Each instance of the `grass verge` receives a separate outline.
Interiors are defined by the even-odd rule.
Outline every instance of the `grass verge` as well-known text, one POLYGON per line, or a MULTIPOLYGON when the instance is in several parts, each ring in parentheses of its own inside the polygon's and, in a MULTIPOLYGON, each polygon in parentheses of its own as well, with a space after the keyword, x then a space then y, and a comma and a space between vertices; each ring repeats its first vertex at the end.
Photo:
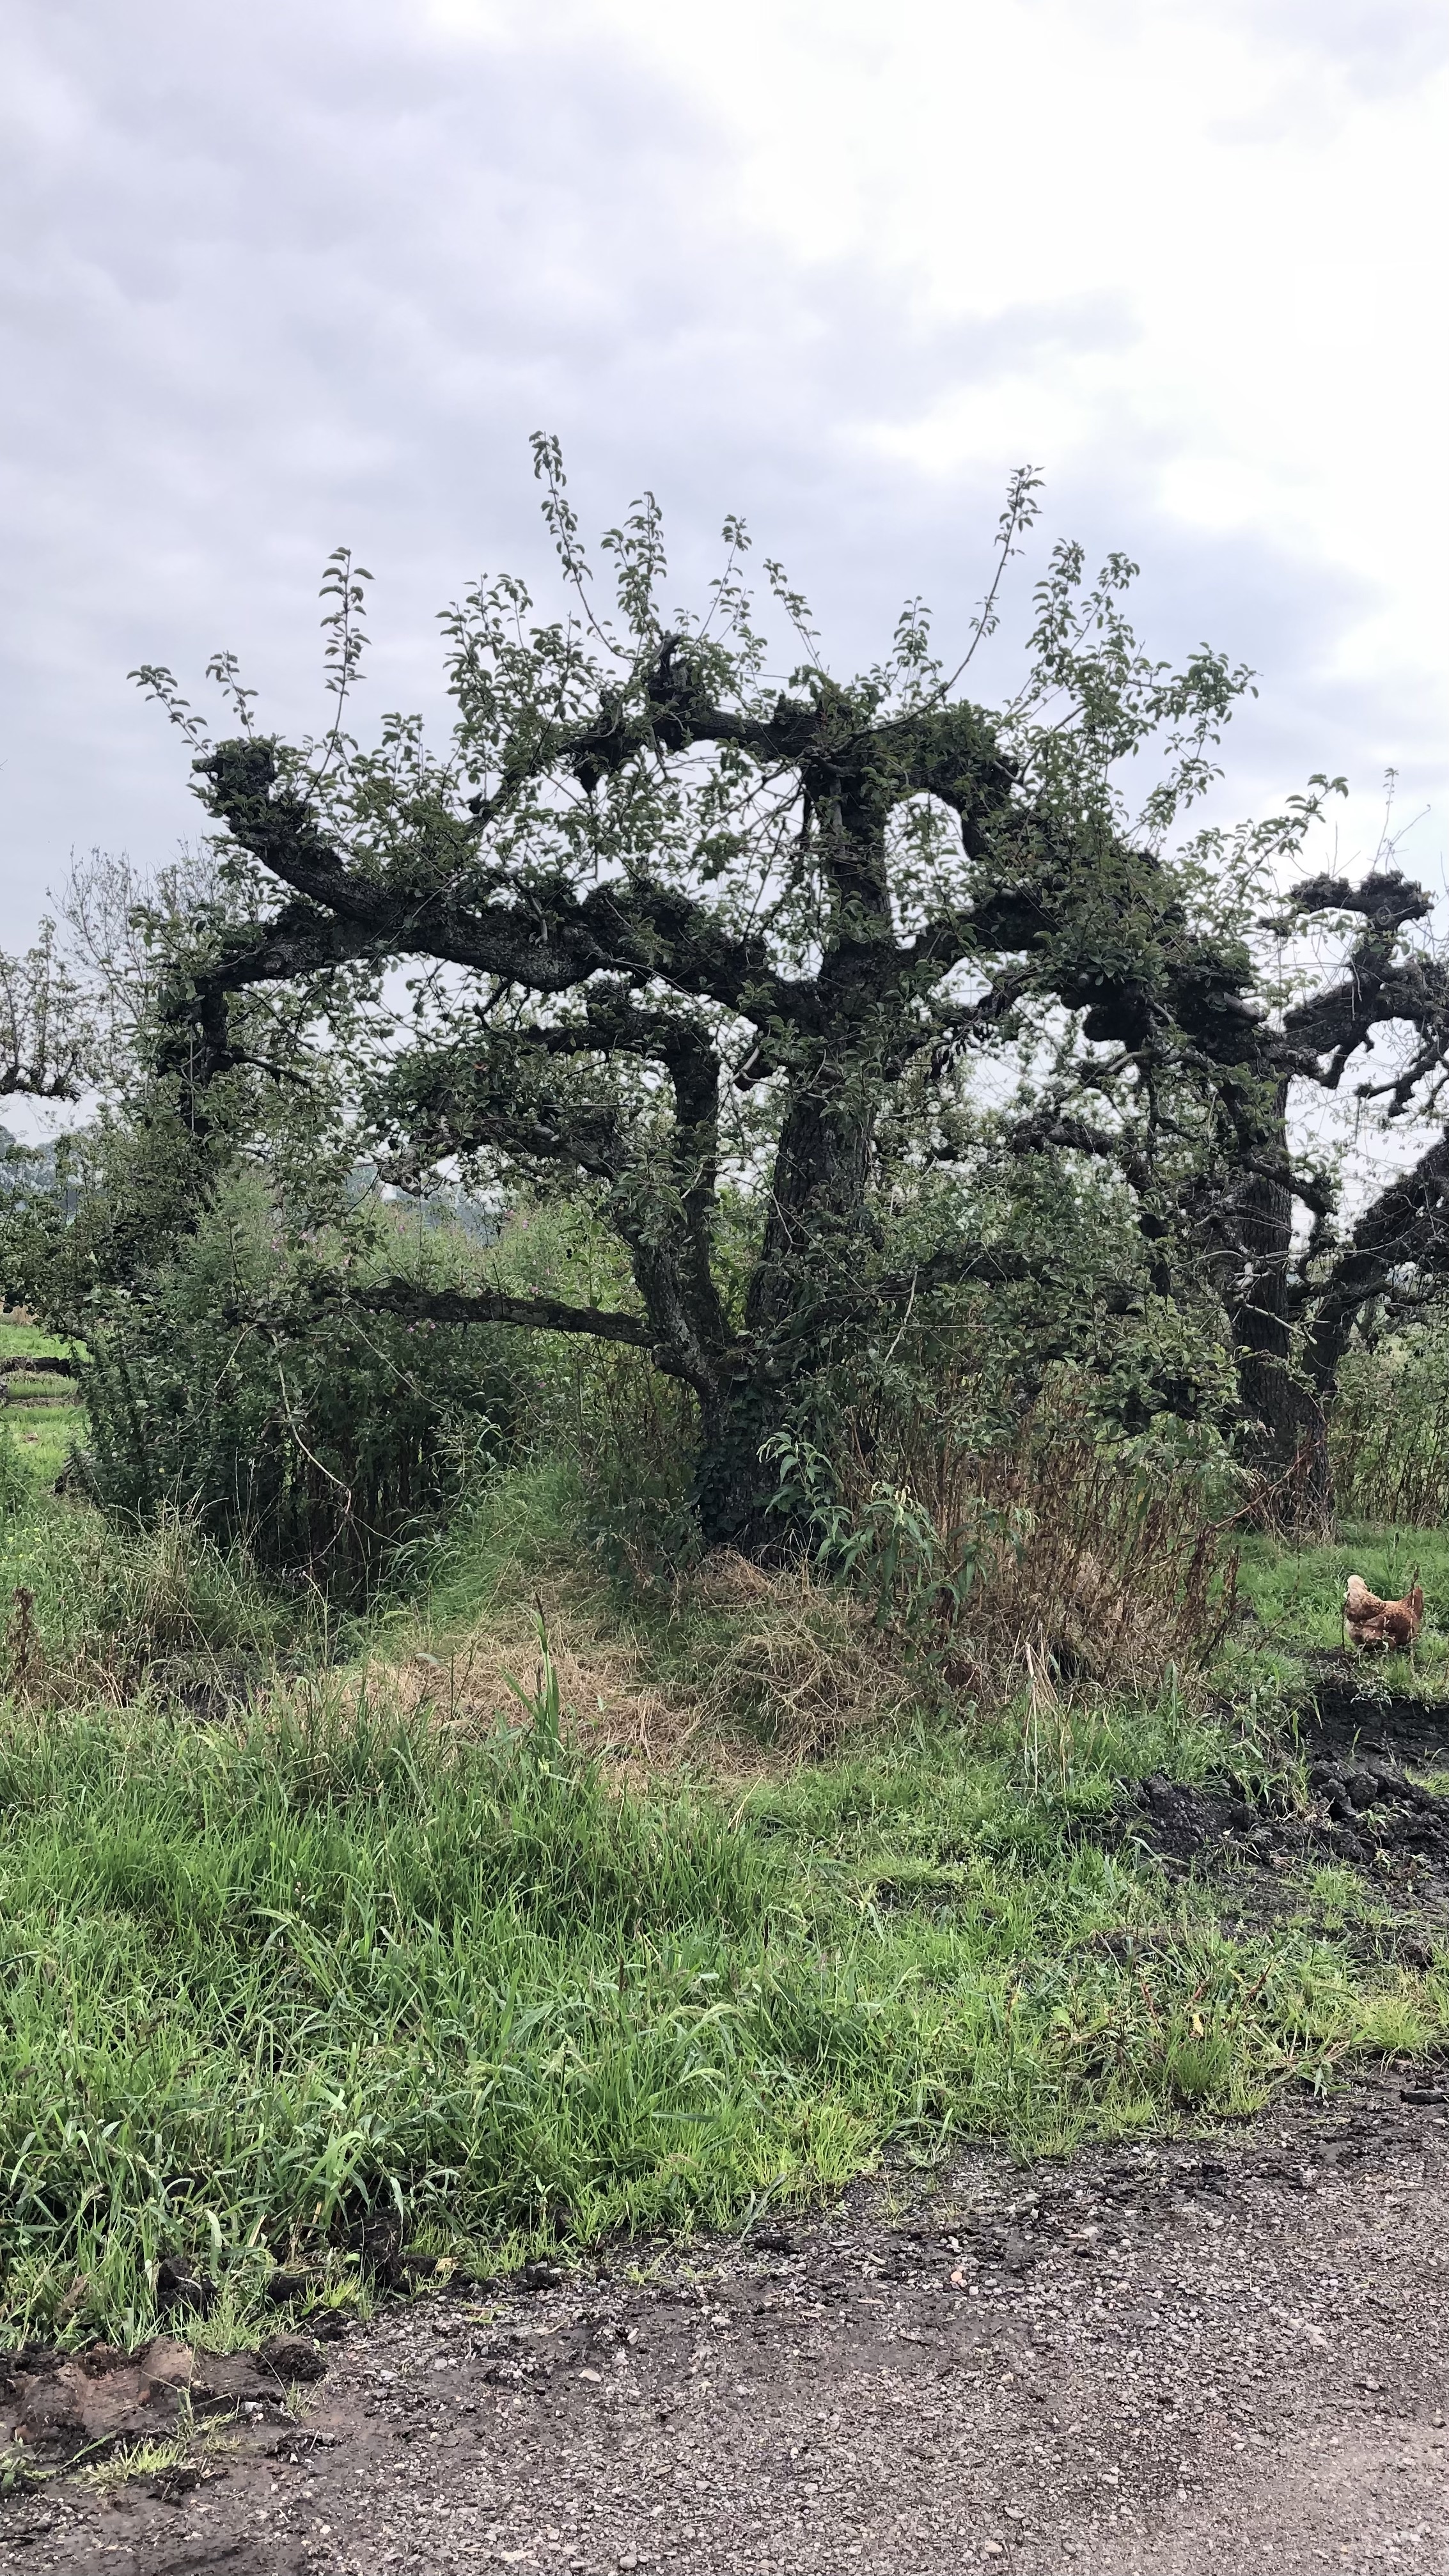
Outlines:
POLYGON ((1449 1983, 1440 1972, 1366 1971, 1311 1921, 1235 1938, 1204 1894, 1172 1889, 1138 1849, 1104 1826, 1117 1781, 1163 1764, 1190 1772, 1219 1748, 1177 1703, 1095 1711, 1050 1788, 1029 1779, 1019 1732, 919 1729, 829 1765, 724 1793, 657 1782, 626 1790, 566 1744, 546 1691, 523 1726, 479 1741, 338 1690, 202 1728, 163 1708, 13 1710, 0 1741, 0 2148, 7 2177, 0 2254, 9 2332, 135 2337, 150 2325, 155 2262, 184 2253, 244 2312, 279 2258, 336 2281, 380 2227, 477 2265, 614 2230, 712 2223, 839 2184, 893 2139, 927 2156, 964 2131, 1037 2153, 1203 2111, 1244 2112, 1292 2072, 1312 2078, 1355 2049, 1422 2049, 1449 2032, 1449 1983))
MULTIPOLYGON (((5 1535, 3 1584, 32 1594, 37 1651, 0 1718, 0 2333, 137 2340, 156 2322, 156 2264, 172 2255, 213 2288, 209 2337, 244 2338, 277 2263, 342 2298, 383 2242, 489 2269, 560 2242, 729 2221, 836 2187, 885 2148, 933 2159, 958 2135, 992 2136, 1023 2154, 1065 2152, 1076 2139, 1248 2111, 1292 2077, 1318 2083, 1356 2052, 1417 2052, 1449 2043, 1449 1962, 1432 1945, 1403 1965, 1366 1881, 1322 1867, 1262 1898, 1230 1878, 1171 1883, 1128 1829, 1131 1782, 1266 1773, 1289 1759, 1249 1688, 1237 1714, 1206 1715, 1173 1685, 1154 1697, 1036 1690, 994 1708, 919 1691, 839 1594, 724 1566, 622 1600, 579 1546, 575 1493, 554 1469, 512 1475, 433 1566, 428 1595, 341 1636, 171 1524, 127 1536, 84 1507, 40 1496, 5 1535), (536 1590, 558 1614, 558 1656, 523 1709, 538 1659, 528 1609, 536 1590), (227 1708, 238 1675, 253 1705, 227 1708)), ((1387 1592, 1411 1543, 1383 1536, 1335 1551, 1251 1550, 1246 1575, 1264 1624, 1230 1649, 1231 1670, 1320 1648, 1349 1561, 1387 1592)))

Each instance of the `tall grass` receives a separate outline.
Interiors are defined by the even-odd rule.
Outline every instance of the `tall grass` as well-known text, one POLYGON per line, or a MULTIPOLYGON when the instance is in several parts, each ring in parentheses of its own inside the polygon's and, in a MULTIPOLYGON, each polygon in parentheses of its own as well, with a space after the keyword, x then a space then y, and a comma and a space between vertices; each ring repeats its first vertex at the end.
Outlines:
POLYGON ((243 1555, 223 1552, 196 1524, 167 1509, 147 1523, 109 1517, 80 1502, 35 1497, 27 1486, 26 1507, 12 1521, 0 1550, 0 1617, 27 1640, 18 1664, 13 1645, 0 1642, 0 1686, 34 1706, 103 1703, 119 1707, 139 1694, 251 1675, 260 1681, 284 1658, 326 1656, 336 1627, 323 1594, 282 1594, 264 1583, 243 1555))
POLYGON ((29 1498, 30 1486, 14 1431, 4 1416, 0 1414, 0 1529, 11 1522, 23 1511, 29 1498))
POLYGON ((1193 1754, 1175 1704, 1093 1728, 1068 1784, 1034 1793, 1009 1735, 993 1748, 926 1735, 727 1804, 701 1789, 621 1795, 568 1749, 544 1694, 527 1724, 478 1743, 311 1689, 236 1727, 196 1728, 164 1709, 11 1709, 0 1732, 0 2153, 0 2303, 13 2331, 140 2332, 152 2314, 149 2265, 177 2251, 251 2300, 275 2257, 333 2267, 380 2225, 484 2262, 527 2244, 708 2220, 837 2184, 894 2136, 932 2150, 954 2131, 994 2133, 1025 2149, 1062 2148, 1085 2128, 1137 2128, 1203 2104, 1241 2108, 1282 2076, 1355 2043, 1413 2044, 1447 2026, 1443 1985, 1390 1974, 1371 1988, 1311 1934, 1229 1942, 1207 1910, 1176 1899, 1106 1824, 1117 1776, 1193 1754))
POLYGON ((772 1444, 785 1480, 811 1509, 823 1556, 875 1603, 878 1617, 934 1644, 949 1681, 980 1694, 998 1693, 1038 1670, 1057 1682, 1149 1691, 1210 1660, 1233 1617, 1237 1561, 1229 1540, 1234 1517, 1221 1472, 1139 1443, 1106 1440, 1070 1378, 1052 1385, 1003 1432, 983 1422, 978 1373, 968 1360, 930 1386, 914 1383, 891 1401, 845 1410, 830 1459, 783 1437, 772 1444))

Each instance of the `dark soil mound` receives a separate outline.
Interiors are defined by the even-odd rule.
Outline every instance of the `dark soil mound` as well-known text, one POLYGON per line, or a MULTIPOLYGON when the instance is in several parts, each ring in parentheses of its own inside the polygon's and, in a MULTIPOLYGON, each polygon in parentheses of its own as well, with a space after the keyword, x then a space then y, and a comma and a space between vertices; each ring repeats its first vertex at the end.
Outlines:
POLYGON ((1306 1744, 1325 1752, 1388 1755, 1417 1768, 1449 1769, 1449 1701, 1428 1701, 1375 1688, 1371 1673, 1363 1664, 1348 1666, 1339 1655, 1323 1659, 1311 1699, 1299 1715, 1300 1732, 1306 1744))
POLYGON ((1309 1777, 1316 1809, 1323 1809, 1322 1821, 1315 1812, 1312 1829, 1315 1840, 1330 1847, 1337 1857, 1361 1864, 1376 1861, 1380 1854, 1414 1857, 1431 1863, 1440 1871, 1449 1870, 1449 1802, 1406 1775, 1389 1754, 1363 1751, 1358 1758, 1325 1758, 1311 1763, 1309 1777))
POLYGON ((1231 1788, 1222 1784, 1184 1784, 1155 1773, 1140 1783, 1136 1792, 1136 1828, 1158 1857, 1169 1863, 1190 1864, 1209 1851, 1237 1851, 1249 1858, 1266 1861, 1282 1844, 1282 1836, 1292 1819, 1269 1816, 1231 1788))
POLYGON ((1318 1758, 1309 1767, 1311 1803, 1306 1811, 1293 1810, 1284 1798, 1258 1803, 1230 1783, 1182 1784, 1156 1774, 1141 1783, 1136 1794, 1136 1829, 1169 1867, 1186 1868, 1207 1855, 1237 1855, 1248 1862, 1277 1867, 1328 1857, 1379 1871, 1449 1882, 1449 1802, 1408 1776, 1389 1753, 1360 1749, 1356 1756, 1318 1758))

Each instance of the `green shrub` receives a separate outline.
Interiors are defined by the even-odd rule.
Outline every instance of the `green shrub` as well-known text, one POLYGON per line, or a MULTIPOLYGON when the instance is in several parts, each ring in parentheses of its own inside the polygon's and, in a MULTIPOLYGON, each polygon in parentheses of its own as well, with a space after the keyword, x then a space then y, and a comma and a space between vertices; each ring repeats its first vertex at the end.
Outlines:
MULTIPOLYGON (((525 1409, 529 1349, 521 1336, 478 1329, 416 1327, 334 1301, 367 1261, 340 1236, 297 1237, 285 1226, 261 1177, 240 1173, 223 1185, 195 1227, 136 1290, 112 1293, 88 1318, 84 1390, 90 1418, 95 1496, 108 1508, 147 1523, 176 1514, 225 1547, 240 1543, 263 1573, 314 1584, 343 1599, 366 1595, 405 1548, 442 1522, 479 1471, 516 1437, 525 1409)), ((447 1256, 432 1239, 384 1228, 371 1257, 390 1271, 434 1267, 447 1256)))
POLYGON ((1349 1355, 1342 1368, 1330 1435, 1337 1506, 1344 1518, 1429 1527, 1449 1520, 1449 1324, 1437 1317, 1349 1355))

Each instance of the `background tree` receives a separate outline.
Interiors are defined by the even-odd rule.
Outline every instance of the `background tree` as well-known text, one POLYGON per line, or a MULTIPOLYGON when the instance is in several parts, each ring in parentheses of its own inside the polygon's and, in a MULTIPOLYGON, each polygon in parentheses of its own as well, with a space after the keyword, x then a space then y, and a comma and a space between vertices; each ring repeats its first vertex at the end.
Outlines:
POLYGON ((1269 865, 1275 879, 1343 781, 1319 777, 1286 814, 1225 848, 1217 835, 1193 853, 1235 888, 1257 991, 1222 996, 1237 1032, 1210 1060, 1173 1009, 1137 1047, 1106 1063, 1072 1040, 1029 1114, 1004 1124, 1003 1140, 1014 1153, 1052 1152, 1105 1160, 1129 1179, 1145 1239, 1159 1247, 1163 1287, 1195 1260, 1214 1284, 1236 1365, 1242 1447, 1264 1476, 1261 1507, 1285 1522, 1322 1520, 1333 1508, 1327 1432, 1342 1363, 1356 1332, 1422 1313, 1445 1295, 1449 1242, 1445 1211, 1449 1140, 1438 1131, 1449 1034, 1449 977, 1431 931, 1432 898, 1391 864, 1378 864, 1357 887, 1338 875, 1315 875, 1281 892, 1254 922, 1241 899, 1269 865), (1340 1097, 1349 1073, 1358 1072, 1337 1137, 1310 1150, 1311 1104, 1340 1097), (1301 953, 1310 926, 1315 954, 1301 953))
POLYGON ((15 958, 0 951, 0 1097, 28 1097, 50 1101, 78 1101, 94 1083, 100 1047, 99 1033, 83 987, 61 949, 54 920, 45 919, 30 950, 15 958))

